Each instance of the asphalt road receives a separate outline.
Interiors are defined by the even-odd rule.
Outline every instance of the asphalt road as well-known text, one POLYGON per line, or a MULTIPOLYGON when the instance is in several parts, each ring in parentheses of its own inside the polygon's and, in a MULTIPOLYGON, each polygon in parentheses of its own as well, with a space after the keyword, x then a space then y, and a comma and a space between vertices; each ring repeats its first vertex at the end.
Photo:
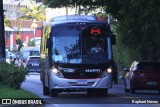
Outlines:
POLYGON ((42 90, 42 84, 40 80, 40 75, 37 73, 30 73, 30 74, 26 76, 26 81, 22 84, 22 88, 35 94, 43 98, 46 103, 46 107, 52 106, 59 107, 63 106, 64 107, 71 107, 69 106, 76 107, 86 107, 90 106, 95 107, 101 107, 112 106, 117 107, 121 106, 122 107, 126 107, 130 106, 130 107, 134 106, 139 107, 160 107, 160 96, 158 93, 158 91, 152 91, 148 90, 144 91, 145 90, 140 90, 136 91, 136 94, 125 93, 123 83, 119 83, 118 85, 113 85, 113 88, 108 90, 108 96, 106 97, 88 97, 86 92, 72 92, 70 93, 66 92, 60 93, 58 97, 51 98, 53 97, 48 96, 44 96, 42 90), (140 102, 143 102, 141 105, 140 102), (150 102, 153 101, 153 103, 150 102), (158 103, 158 104, 156 103, 157 101, 158 103), (138 103, 140 104, 137 104, 138 103))

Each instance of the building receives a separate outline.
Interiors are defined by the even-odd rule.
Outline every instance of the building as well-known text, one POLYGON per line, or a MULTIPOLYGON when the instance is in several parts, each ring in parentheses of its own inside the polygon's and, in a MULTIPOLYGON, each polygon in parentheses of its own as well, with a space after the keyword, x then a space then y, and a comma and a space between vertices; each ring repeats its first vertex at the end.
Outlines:
MULTIPOLYGON (((41 35, 41 31, 42 23, 44 22, 40 21, 37 21, 35 22, 37 26, 35 29, 35 33, 34 34, 34 30, 31 26, 33 23, 33 21, 29 20, 23 20, 17 19, 20 17, 24 15, 24 13, 20 12, 18 9, 21 7, 26 7, 26 9, 29 4, 30 6, 30 1, 28 0, 3 0, 3 4, 4 14, 7 19, 11 20, 12 24, 11 27, 5 27, 5 38, 6 48, 7 48, 12 51, 17 50, 16 40, 16 36, 18 31, 18 28, 21 24, 20 33, 20 37, 21 41, 23 41, 25 46, 26 44, 27 46, 28 41, 33 38, 36 37, 40 37, 41 35)), ((35 0, 32 1, 36 2, 35 0)), ((38 3, 40 3, 39 1, 38 3)))
MULTIPOLYGON (((16 36, 18 31, 18 27, 20 24, 21 22, 20 36, 21 34, 20 38, 24 43, 24 45, 27 45, 28 41, 33 38, 40 37, 41 37, 41 29, 43 22, 41 21, 36 21, 37 27, 35 29, 35 33, 34 35, 34 30, 31 26, 33 22, 30 20, 18 20, 16 19, 20 17, 25 14, 19 11, 18 12, 19 7, 26 7, 30 5, 30 0, 3 0, 4 13, 5 17, 11 20, 12 20, 12 27, 5 27, 5 37, 6 47, 10 50, 12 51, 17 49, 16 40, 16 36)), ((71 15, 76 14, 76 10, 77 9, 68 7, 67 10, 64 6, 63 8, 45 8, 46 22, 50 20, 50 18, 57 16, 69 14, 67 15, 71 15)), ((34 1, 36 3, 38 4, 36 5, 42 4, 43 0, 31 0, 34 1)), ((39 44, 38 42, 37 44, 39 44)))

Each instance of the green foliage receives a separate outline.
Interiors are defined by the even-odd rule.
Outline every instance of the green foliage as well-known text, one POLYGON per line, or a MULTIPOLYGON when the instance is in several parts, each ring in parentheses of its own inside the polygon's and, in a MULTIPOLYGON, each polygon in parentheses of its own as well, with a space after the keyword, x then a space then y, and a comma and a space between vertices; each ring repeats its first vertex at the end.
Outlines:
POLYGON ((160 60, 160 35, 159 37, 160 31, 160 11, 159 13, 160 5, 160 1, 158 0, 149 0, 151 1, 142 0, 136 1, 138 0, 129 0, 125 1, 119 0, 106 0, 106 7, 107 5, 106 12, 107 12, 111 13, 118 21, 117 25, 115 29, 117 36, 117 45, 113 48, 115 52, 114 51, 115 55, 114 56, 120 65, 121 63, 123 67, 125 65, 129 66, 133 60, 160 60))
POLYGON ((48 37, 49 37, 51 29, 51 28, 50 24, 49 26, 44 26, 42 30, 42 36, 41 49, 41 53, 46 53, 47 52, 46 43, 48 37))
POLYGON ((31 99, 35 98, 39 98, 40 97, 28 91, 22 89, 18 89, 18 90, 4 85, 0 85, 0 98, 33 98, 31 99))
POLYGON ((4 26, 9 26, 10 28, 12 24, 11 20, 8 19, 4 17, 4 26))
POLYGON ((67 7, 75 7, 76 9, 76 11, 79 11, 75 14, 87 14, 92 11, 97 9, 98 8, 105 7, 105 3, 104 0, 61 0, 61 2, 58 1, 60 0, 44 0, 44 4, 52 8, 56 8, 67 7))
POLYGON ((26 73, 27 75, 26 70, 25 68, 21 68, 17 67, 14 65, 6 63, 0 63, 0 84, 6 85, 10 87, 12 87, 18 89, 19 89, 22 83, 25 79, 25 78, 26 73))
POLYGON ((19 18, 21 19, 30 20, 28 19, 34 20, 32 19, 41 20, 45 20, 45 15, 44 10, 45 12, 45 6, 42 4, 38 6, 34 3, 35 2, 30 1, 30 4, 28 8, 24 7, 20 7, 19 10, 20 11, 26 13, 21 17, 19 18))
POLYGON ((104 11, 105 9, 106 14, 111 14, 114 18, 118 20, 116 26, 114 26, 114 30, 117 36, 117 45, 113 47, 114 53, 114 57, 118 63, 119 64, 123 67, 125 66, 129 66, 133 60, 160 60, 160 35, 159 37, 160 31, 160 0, 148 0, 150 1, 144 0, 90 0, 92 1, 86 0, 62 0, 62 3, 57 0, 45 0, 45 4, 46 4, 50 7, 64 7, 69 6, 71 7, 75 5, 80 6, 81 10, 85 9, 84 11, 90 12, 88 10, 92 10, 97 7, 99 8, 103 8, 104 11))
POLYGON ((16 37, 16 43, 18 46, 18 53, 20 51, 23 46, 23 43, 20 38, 20 34, 21 24, 20 22, 20 26, 19 24, 18 29, 16 37))

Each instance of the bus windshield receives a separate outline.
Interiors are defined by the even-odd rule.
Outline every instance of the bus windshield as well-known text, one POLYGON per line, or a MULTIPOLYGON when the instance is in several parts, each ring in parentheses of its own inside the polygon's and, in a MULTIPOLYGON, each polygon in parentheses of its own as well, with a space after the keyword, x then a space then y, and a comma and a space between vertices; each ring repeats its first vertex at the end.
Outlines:
POLYGON ((61 63, 77 63, 82 64, 82 63, 86 64, 99 63, 103 63, 107 62, 108 56, 108 54, 106 30, 104 26, 88 25, 83 26, 73 25, 65 25, 61 26, 58 26, 54 27, 53 32, 51 38, 53 44, 52 49, 52 59, 54 62, 61 63))

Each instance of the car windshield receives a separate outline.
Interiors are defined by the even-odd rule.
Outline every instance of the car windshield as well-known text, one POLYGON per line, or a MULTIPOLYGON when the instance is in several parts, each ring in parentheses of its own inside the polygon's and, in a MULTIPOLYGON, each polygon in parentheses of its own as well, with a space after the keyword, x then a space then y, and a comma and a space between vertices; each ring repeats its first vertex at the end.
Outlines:
POLYGON ((107 51, 107 41, 105 32, 105 28, 101 26, 96 27, 94 26, 87 26, 83 27, 72 25, 64 26, 64 25, 62 26, 56 26, 58 27, 54 28, 54 32, 52 38, 53 45, 52 52, 52 57, 53 61, 57 62, 66 63, 88 63, 86 64, 93 63, 102 63, 106 62, 108 58, 107 51))
POLYGON ((40 63, 40 60, 30 60, 29 59, 28 64, 35 63, 40 63))
POLYGON ((35 50, 31 51, 23 51, 22 54, 22 58, 25 59, 29 57, 27 56, 39 56, 40 54, 40 52, 38 51, 33 51, 35 50))
POLYGON ((29 60, 40 60, 40 57, 30 57, 29 60))
POLYGON ((155 71, 159 71, 160 69, 160 63, 148 63, 142 62, 144 63, 140 63, 137 65, 138 69, 149 71, 150 70, 155 71))

